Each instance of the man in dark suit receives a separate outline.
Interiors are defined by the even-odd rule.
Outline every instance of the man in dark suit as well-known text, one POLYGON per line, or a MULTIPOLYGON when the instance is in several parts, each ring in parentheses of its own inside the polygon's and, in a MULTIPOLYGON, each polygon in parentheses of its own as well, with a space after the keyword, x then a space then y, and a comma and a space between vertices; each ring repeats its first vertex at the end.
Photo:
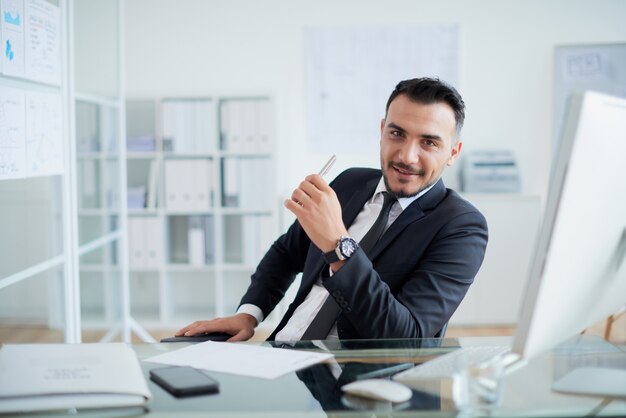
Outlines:
POLYGON ((388 98, 385 117, 381 122, 380 156, 381 170, 356 168, 345 171, 329 184, 319 175, 308 175, 284 205, 297 216, 297 220, 271 247, 258 266, 236 315, 205 321, 197 321, 180 330, 178 336, 222 331, 233 335, 232 341, 247 340, 253 335, 255 326, 275 308, 298 273, 303 272, 300 288, 282 320, 269 339, 282 341, 305 339, 407 338, 439 336, 460 303, 482 263, 487 243, 487 224, 479 211, 453 191, 445 188, 441 178, 444 169, 455 162, 463 146, 459 136, 464 120, 464 102, 456 90, 438 79, 420 78, 400 82, 388 98))

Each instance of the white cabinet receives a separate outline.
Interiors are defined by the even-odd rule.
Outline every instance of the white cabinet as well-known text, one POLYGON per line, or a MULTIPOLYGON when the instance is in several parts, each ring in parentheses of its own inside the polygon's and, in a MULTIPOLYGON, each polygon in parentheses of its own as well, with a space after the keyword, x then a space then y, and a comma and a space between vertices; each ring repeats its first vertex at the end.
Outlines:
POLYGON ((278 233, 277 216, 278 200, 275 193, 273 115, 273 102, 267 97, 211 97, 194 98, 157 98, 127 101, 127 150, 129 205, 129 253, 131 314, 146 328, 178 328, 194 320, 233 314, 256 266, 278 233))
POLYGON ((539 196, 512 194, 468 194, 463 196, 477 207, 487 219, 489 230, 489 241, 483 265, 463 301, 451 319, 450 324, 461 326, 502 325, 511 325, 516 323, 521 301, 524 294, 531 259, 540 222, 541 204, 539 196))

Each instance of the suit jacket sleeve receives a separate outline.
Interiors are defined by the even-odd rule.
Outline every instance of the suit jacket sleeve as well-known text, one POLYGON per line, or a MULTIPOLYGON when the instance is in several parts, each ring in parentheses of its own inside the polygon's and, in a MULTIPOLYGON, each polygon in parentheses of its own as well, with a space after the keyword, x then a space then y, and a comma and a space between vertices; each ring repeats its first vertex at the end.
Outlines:
POLYGON ((419 257, 419 261, 404 272, 405 260, 410 258, 408 246, 390 246, 381 257, 392 257, 389 270, 375 259, 374 266, 362 250, 358 250, 338 272, 324 280, 324 286, 343 309, 338 321, 339 338, 394 338, 433 337, 443 328, 460 303, 482 263, 487 242, 487 227, 484 216, 468 204, 467 209, 452 215, 435 234, 419 257))

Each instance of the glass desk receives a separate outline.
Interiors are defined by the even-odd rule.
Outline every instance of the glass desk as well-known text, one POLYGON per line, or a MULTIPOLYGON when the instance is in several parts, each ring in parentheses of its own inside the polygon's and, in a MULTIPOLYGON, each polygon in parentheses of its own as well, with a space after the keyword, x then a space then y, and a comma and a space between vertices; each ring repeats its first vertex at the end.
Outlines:
MULTIPOLYGON (((454 339, 323 341, 324 345, 333 355, 341 373, 336 380, 327 364, 320 364, 271 380, 209 372, 220 384, 220 391, 216 394, 185 398, 175 398, 148 379, 148 370, 162 365, 141 362, 153 397, 144 416, 165 417, 227 416, 232 417, 284 417, 317 416, 321 417, 424 416, 460 416, 453 401, 451 379, 430 382, 420 391, 414 390, 412 400, 399 405, 348 398, 339 390, 342 385, 358 378, 389 375, 402 369, 465 345, 506 345, 510 343, 510 337, 474 337, 454 339)), ((550 387, 554 381, 573 369, 583 366, 612 367, 626 369, 626 348, 611 346, 596 337, 580 337, 569 341, 505 377, 502 404, 492 416, 563 416, 626 415, 626 400, 570 395, 553 392, 550 387)), ((133 346, 140 360, 166 351, 185 347, 186 343, 140 344, 133 346)), ((312 342, 296 342, 295 349, 323 351, 312 342)), ((268 342, 254 344, 270 346, 268 342)))

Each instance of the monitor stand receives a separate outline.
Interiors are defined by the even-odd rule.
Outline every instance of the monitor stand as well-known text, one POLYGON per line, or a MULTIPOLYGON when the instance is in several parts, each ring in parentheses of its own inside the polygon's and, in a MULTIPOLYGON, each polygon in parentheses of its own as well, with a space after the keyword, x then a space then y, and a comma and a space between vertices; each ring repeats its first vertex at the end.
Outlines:
POLYGON ((626 369, 597 368, 589 367, 582 367, 574 370, 557 381, 553 384, 552 389, 558 392, 597 396, 612 397, 626 397, 626 369))

